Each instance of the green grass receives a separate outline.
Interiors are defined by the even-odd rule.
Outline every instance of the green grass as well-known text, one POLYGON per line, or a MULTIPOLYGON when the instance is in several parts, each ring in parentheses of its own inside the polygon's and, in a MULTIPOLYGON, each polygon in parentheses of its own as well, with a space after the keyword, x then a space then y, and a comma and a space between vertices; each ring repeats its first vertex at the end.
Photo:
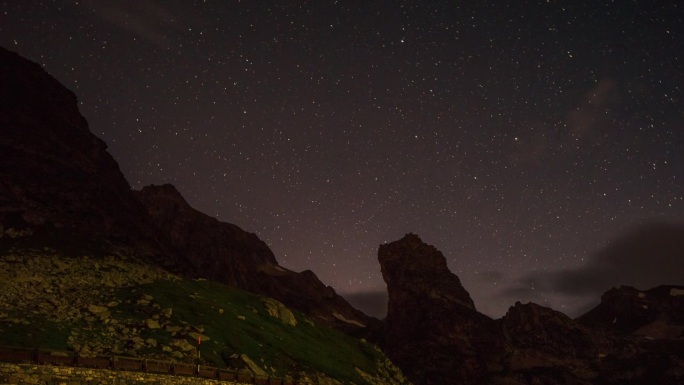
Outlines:
MULTIPOLYGON (((86 288, 87 302, 79 304, 82 317, 96 317, 87 310, 87 304, 101 305, 116 301, 118 305, 109 307, 109 320, 115 320, 118 326, 128 329, 123 335, 131 336, 130 330, 137 329, 137 336, 145 340, 151 338, 157 341, 158 347, 146 346, 137 350, 137 355, 158 358, 169 358, 171 353, 162 351, 162 347, 171 345, 174 339, 184 338, 197 349, 197 340, 188 333, 175 336, 165 329, 151 329, 141 326, 149 318, 160 315, 160 322, 169 321, 172 326, 188 326, 209 338, 199 346, 204 365, 234 368, 242 362, 230 357, 236 354, 245 354, 270 375, 282 377, 300 372, 319 372, 346 383, 366 384, 357 372, 356 367, 374 376, 378 371, 378 363, 384 363, 386 358, 374 345, 353 338, 323 325, 316 325, 301 313, 293 311, 297 322, 296 326, 286 324, 268 314, 263 297, 213 282, 202 280, 159 280, 151 283, 122 288, 86 288), (146 294, 154 298, 149 305, 136 303, 146 294), (164 308, 172 308, 172 313, 169 319, 161 315, 164 308)), ((107 330, 113 325, 82 318, 77 322, 56 321, 48 314, 40 316, 28 310, 33 306, 24 302, 22 309, 0 309, 6 316, 0 320, 0 345, 63 350, 69 350, 68 340, 71 335, 76 343, 94 342, 113 351, 123 352, 130 348, 131 341, 120 340, 118 329, 113 334, 107 330), (12 319, 26 321, 16 323, 12 319)), ((66 252, 64 244, 42 242, 27 244, 20 242, 0 242, 0 249, 5 248, 29 255, 58 254, 60 258, 77 258, 81 255, 98 255, 107 245, 93 244, 91 248, 73 248, 73 253, 66 252)), ((98 277, 120 267, 110 266, 86 271, 89 277, 98 277)))
POLYGON ((0 321, 0 345, 8 346, 35 347, 60 350, 66 350, 67 346, 67 339, 70 333, 71 326, 66 324, 47 320, 41 317, 23 317, 29 324, 0 321))
MULTIPOLYGON (((262 302, 262 297, 216 283, 202 280, 159 281, 122 291, 121 298, 130 301, 129 305, 120 305, 118 317, 144 318, 150 315, 141 313, 141 308, 132 304, 144 294, 151 295, 161 308, 173 308, 171 320, 175 325, 184 322, 205 329, 202 333, 211 339, 201 343, 201 354, 206 363, 224 368, 230 361, 231 354, 246 354, 260 366, 274 369, 273 375, 280 376, 291 373, 297 368, 320 371, 331 377, 346 381, 363 382, 356 372, 357 367, 368 373, 377 373, 376 361, 383 361, 384 357, 371 345, 321 325, 312 326, 302 314, 294 312, 298 323, 294 327, 268 315, 262 302)), ((156 328, 154 338, 160 340, 165 332, 156 328)), ((197 341, 188 337, 189 342, 197 348, 197 341)))

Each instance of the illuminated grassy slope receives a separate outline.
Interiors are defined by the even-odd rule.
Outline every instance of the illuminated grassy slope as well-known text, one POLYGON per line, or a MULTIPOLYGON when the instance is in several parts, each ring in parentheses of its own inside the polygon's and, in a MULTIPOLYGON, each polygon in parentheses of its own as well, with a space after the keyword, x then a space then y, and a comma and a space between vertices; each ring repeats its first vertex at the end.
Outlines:
POLYGON ((69 256, 50 248, 14 248, 4 250, 0 256, 0 344, 74 350, 82 353, 126 355, 194 363, 197 357, 197 338, 201 337, 201 362, 207 366, 252 368, 257 374, 332 379, 345 383, 367 384, 372 383, 401 384, 405 381, 400 373, 375 346, 316 323, 300 313, 291 311, 278 302, 217 283, 201 280, 182 280, 161 269, 128 257, 128 252, 120 250, 100 255, 80 255, 72 250, 69 256))

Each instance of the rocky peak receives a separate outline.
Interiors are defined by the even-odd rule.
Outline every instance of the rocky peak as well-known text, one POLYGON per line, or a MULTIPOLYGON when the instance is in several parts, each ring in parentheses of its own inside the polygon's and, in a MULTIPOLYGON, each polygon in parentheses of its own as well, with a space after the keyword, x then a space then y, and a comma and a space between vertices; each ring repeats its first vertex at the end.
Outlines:
POLYGON ((415 234, 407 234, 400 240, 380 246, 378 255, 384 280, 388 286, 390 301, 388 308, 388 313, 395 311, 404 311, 392 305, 392 299, 403 302, 409 298, 421 302, 426 300, 453 303, 474 310, 475 306, 469 294, 462 286, 459 278, 449 271, 445 258, 442 253, 433 246, 425 243, 415 234))
POLYGON ((75 95, 36 64, 0 47, 0 153, 2 157, 0 164, 0 239, 23 236, 46 237, 75 237, 93 242, 103 240, 134 245, 141 249, 153 249, 168 253, 160 243, 160 234, 155 232, 142 207, 133 195, 116 162, 106 150, 106 144, 90 132, 87 122, 79 112, 75 95))
POLYGON ((494 321, 476 311, 472 300, 461 284, 459 278, 448 270, 445 257, 434 247, 423 242, 417 235, 409 234, 400 240, 380 246, 378 255, 384 280, 387 284, 389 299, 385 330, 384 348, 392 360, 400 366, 410 380, 417 384, 469 384, 485 381, 489 365, 496 365, 502 350, 503 337, 494 321))
POLYGON ((248 284, 237 284, 244 269, 255 269, 259 266, 269 264, 277 264, 275 257, 269 247, 254 234, 245 231, 235 225, 217 220, 192 208, 173 185, 167 184, 159 186, 151 185, 134 192, 153 220, 168 236, 173 246, 189 259, 199 274, 208 279, 218 279, 226 283, 242 288, 248 284))

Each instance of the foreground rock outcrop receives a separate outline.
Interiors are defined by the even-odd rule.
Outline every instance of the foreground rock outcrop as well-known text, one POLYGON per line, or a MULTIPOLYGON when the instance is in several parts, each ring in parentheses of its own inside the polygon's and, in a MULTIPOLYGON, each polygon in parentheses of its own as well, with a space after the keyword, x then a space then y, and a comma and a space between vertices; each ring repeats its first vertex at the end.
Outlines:
POLYGON ((444 256, 435 248, 422 242, 415 234, 408 234, 401 240, 380 246, 378 255, 384 280, 387 284, 389 299, 383 347, 390 358, 399 365, 410 380, 418 384, 468 384, 487 381, 489 372, 498 368, 503 352, 503 337, 494 320, 476 311, 472 300, 456 276, 449 271, 444 256))

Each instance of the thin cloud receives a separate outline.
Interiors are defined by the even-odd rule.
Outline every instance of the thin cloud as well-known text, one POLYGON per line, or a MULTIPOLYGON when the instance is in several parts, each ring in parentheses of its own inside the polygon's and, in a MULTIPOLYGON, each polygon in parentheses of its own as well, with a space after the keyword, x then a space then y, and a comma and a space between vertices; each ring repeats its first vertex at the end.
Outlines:
POLYGON ((186 19, 181 20, 179 16, 181 13, 170 8, 167 3, 150 0, 143 0, 135 2, 123 2, 104 0, 92 0, 81 3, 92 10, 96 16, 118 29, 132 34, 144 41, 165 49, 170 48, 174 36, 192 26, 186 19))
POLYGON ((552 272, 530 274, 519 280, 518 284, 501 291, 501 295, 511 299, 554 298, 556 303, 564 297, 573 304, 568 313, 578 313, 580 309, 585 310, 589 303, 596 303, 602 294, 610 288, 625 285, 646 289, 665 284, 684 284, 684 224, 653 223, 641 226, 628 232, 591 257, 586 265, 573 269, 564 269, 552 272))
POLYGON ((367 292, 362 292, 343 294, 342 295, 349 303, 366 314, 380 319, 385 318, 387 313, 388 297, 388 293, 385 291, 371 291, 367 292))
POLYGON ((579 106, 567 114, 566 121, 568 126, 569 134, 567 140, 574 141, 585 141, 596 140, 606 124, 608 118, 613 116, 607 113, 615 103, 619 101, 620 95, 620 90, 617 82, 612 79, 602 79, 590 90, 586 93, 584 102, 579 106))

